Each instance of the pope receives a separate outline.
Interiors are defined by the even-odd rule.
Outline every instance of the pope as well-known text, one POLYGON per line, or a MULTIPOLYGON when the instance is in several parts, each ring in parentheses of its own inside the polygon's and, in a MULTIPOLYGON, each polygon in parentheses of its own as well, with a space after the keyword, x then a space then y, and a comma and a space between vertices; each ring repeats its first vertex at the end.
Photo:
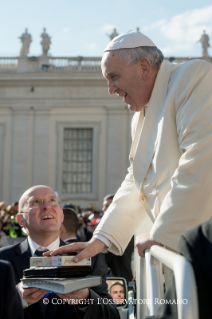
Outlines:
POLYGON ((183 64, 172 64, 164 59, 163 54, 149 38, 140 33, 129 32, 115 37, 107 46, 104 52, 101 65, 103 75, 107 81, 109 94, 116 94, 121 97, 131 111, 135 112, 132 121, 132 144, 130 152, 130 166, 124 181, 115 196, 112 203, 96 229, 92 239, 87 243, 77 243, 60 248, 47 254, 55 255, 77 251, 76 261, 96 254, 101 251, 108 250, 118 255, 122 254, 131 238, 139 227, 148 217, 151 222, 151 228, 138 236, 136 240, 136 247, 140 256, 144 256, 145 250, 156 244, 165 246, 177 252, 177 242, 180 235, 211 218, 212 197, 211 192, 212 171, 211 167, 212 157, 211 147, 212 143, 212 67, 210 63, 200 60, 190 60, 183 64))

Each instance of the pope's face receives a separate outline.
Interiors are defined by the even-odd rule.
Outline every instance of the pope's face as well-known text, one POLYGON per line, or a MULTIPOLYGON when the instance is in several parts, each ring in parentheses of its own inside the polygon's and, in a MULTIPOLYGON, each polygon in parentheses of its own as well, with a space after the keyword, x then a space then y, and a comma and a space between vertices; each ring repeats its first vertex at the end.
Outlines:
POLYGON ((150 98, 151 94, 149 87, 148 78, 147 80, 144 65, 140 60, 135 64, 129 65, 127 66, 119 57, 116 50, 110 52, 105 52, 102 61, 102 71, 103 75, 106 79, 108 84, 108 90, 109 94, 116 94, 120 97, 122 97, 123 101, 128 104, 128 108, 133 111, 140 112, 148 102, 150 98))

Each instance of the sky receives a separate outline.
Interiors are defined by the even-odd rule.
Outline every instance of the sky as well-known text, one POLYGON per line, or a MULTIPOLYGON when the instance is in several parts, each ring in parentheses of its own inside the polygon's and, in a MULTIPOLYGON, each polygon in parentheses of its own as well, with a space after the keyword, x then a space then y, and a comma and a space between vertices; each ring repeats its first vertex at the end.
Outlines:
MULTIPOLYGON (((1 14, 0 25, 0 57, 19 56, 21 46, 21 42, 19 38, 27 28, 33 39, 30 48, 29 56, 39 56, 41 53, 40 35, 45 27, 47 32, 51 37, 52 44, 50 48, 49 55, 57 57, 83 56, 98 57, 102 56, 104 49, 109 41, 108 34, 112 33, 114 27, 119 34, 127 32, 131 30, 135 31, 138 26, 141 32, 150 37, 156 45, 163 53, 165 57, 197 57, 201 56, 201 44, 197 42, 200 38, 204 29, 209 36, 211 45, 212 45, 212 2, 208 0, 183 0, 174 1, 168 0, 160 1, 150 0, 146 1, 138 0, 66 0, 0 0, 0 10, 1 14)), ((210 47, 208 51, 212 56, 212 48, 210 47)))

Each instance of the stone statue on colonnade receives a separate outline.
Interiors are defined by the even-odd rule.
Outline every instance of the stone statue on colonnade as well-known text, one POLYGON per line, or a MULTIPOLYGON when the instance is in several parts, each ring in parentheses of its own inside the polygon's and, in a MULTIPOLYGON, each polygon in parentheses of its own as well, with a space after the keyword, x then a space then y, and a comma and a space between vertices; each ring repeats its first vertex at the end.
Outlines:
POLYGON ((43 55, 47 55, 48 52, 50 48, 51 40, 50 36, 46 33, 46 29, 44 27, 43 32, 41 35, 42 40, 41 42, 43 55))
POLYGON ((119 35, 117 32, 116 28, 114 28, 112 33, 109 35, 110 34, 106 34, 109 36, 110 40, 114 40, 112 39, 119 35))
POLYGON ((200 42, 202 46, 202 57, 206 57, 210 55, 208 53, 208 49, 210 46, 209 41, 209 37, 205 32, 205 30, 204 30, 202 35, 201 36, 200 40, 196 41, 199 42, 200 42))
POLYGON ((25 29, 25 33, 22 34, 21 37, 18 37, 21 39, 22 45, 20 53, 20 56, 25 57, 26 57, 29 52, 29 48, 32 41, 32 38, 30 34, 29 34, 27 29, 25 29))

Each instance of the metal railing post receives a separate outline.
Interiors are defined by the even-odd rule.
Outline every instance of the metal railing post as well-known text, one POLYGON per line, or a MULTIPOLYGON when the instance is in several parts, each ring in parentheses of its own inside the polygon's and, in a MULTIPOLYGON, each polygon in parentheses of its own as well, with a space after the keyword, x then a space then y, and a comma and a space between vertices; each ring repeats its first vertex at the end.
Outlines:
POLYGON ((162 270, 162 265, 160 261, 153 256, 151 254, 149 250, 146 250, 145 254, 146 266, 147 294, 147 298, 149 302, 148 305, 148 315, 152 316, 156 313, 158 308, 159 308, 159 304, 155 302, 155 298, 163 299, 163 291, 162 270))
MULTIPOLYGON (((196 287, 196 283, 194 274, 193 269, 189 261, 184 257, 159 246, 152 246, 150 250, 147 250, 145 254, 146 260, 147 288, 148 299, 150 299, 150 303, 148 309, 148 315, 155 315, 158 307, 155 303, 155 298, 161 299, 163 294, 162 291, 162 276, 161 263, 173 270, 175 278, 176 292, 177 297, 178 319, 198 319, 198 303, 196 287)), ((144 275, 142 271, 142 278, 144 275)))

